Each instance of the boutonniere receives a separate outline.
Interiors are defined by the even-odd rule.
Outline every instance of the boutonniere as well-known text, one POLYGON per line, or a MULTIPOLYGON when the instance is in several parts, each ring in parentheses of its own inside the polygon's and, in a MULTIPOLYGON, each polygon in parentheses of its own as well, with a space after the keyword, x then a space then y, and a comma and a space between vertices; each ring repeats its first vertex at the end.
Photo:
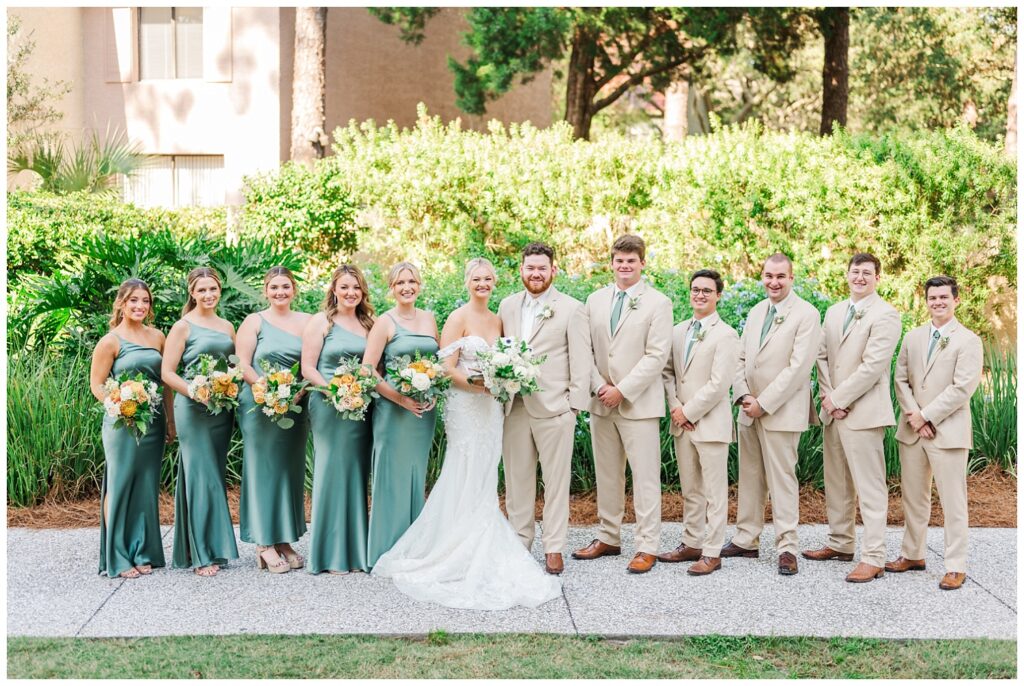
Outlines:
POLYGON ((864 310, 855 310, 854 319, 858 320, 862 319, 865 315, 866 311, 864 310))
POLYGON ((774 324, 777 325, 781 325, 785 320, 785 316, 780 314, 777 314, 774 319, 774 324))
POLYGON ((548 305, 544 305, 543 309, 538 313, 537 318, 544 320, 550 319, 554 314, 553 309, 548 305))
POLYGON ((703 329, 695 333, 694 339, 698 342, 702 342, 707 334, 707 329, 703 329))
POLYGON ((949 336, 945 336, 940 339, 939 344, 940 349, 945 349, 948 345, 950 341, 950 337, 949 336))
POLYGON ((635 310, 638 306, 640 297, 638 295, 634 297, 630 297, 628 301, 628 310, 635 310))

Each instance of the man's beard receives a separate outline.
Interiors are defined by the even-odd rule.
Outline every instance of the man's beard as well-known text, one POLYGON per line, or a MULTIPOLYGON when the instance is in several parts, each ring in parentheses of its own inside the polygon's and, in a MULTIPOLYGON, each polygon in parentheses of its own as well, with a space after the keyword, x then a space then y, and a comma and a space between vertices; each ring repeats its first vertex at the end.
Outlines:
POLYGON ((522 281, 527 291, 534 295, 538 295, 546 291, 551 285, 553 281, 553 275, 545 280, 538 288, 535 281, 529 279, 523 278, 522 281))

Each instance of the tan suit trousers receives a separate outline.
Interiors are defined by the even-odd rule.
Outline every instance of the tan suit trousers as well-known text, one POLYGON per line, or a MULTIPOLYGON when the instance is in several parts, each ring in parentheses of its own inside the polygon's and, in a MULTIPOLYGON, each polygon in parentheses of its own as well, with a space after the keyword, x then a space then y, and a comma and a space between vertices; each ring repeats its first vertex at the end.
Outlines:
POLYGON ((968 452, 967 448, 938 448, 927 439, 922 439, 911 445, 899 443, 902 499, 905 518, 905 531, 900 552, 905 558, 919 560, 925 558, 927 528, 931 512, 931 485, 933 473, 944 517, 944 559, 946 572, 966 573, 968 530, 968 517, 966 475, 968 452))
POLYGON ((721 442, 698 442, 691 439, 692 432, 684 431, 682 435, 674 438, 675 450, 679 471, 682 494, 684 499, 684 514, 682 542, 690 548, 702 548, 702 555, 709 557, 718 557, 724 541, 728 512, 728 444, 721 442))
POLYGON ((752 550, 759 548, 761 531, 763 530, 766 499, 770 494, 776 538, 777 554, 787 552, 796 555, 798 551, 797 527, 799 515, 799 494, 795 470, 800 432, 766 430, 759 419, 749 426, 739 424, 738 429, 739 459, 739 472, 737 528, 733 541, 739 547, 752 550))
POLYGON ((637 522, 635 532, 635 551, 656 555, 660 544, 661 510, 661 480, 659 418, 627 419, 621 416, 616 408, 606 417, 591 415, 592 442, 596 468, 599 527, 598 539, 609 545, 619 546, 625 503, 625 468, 628 461, 632 475, 634 506, 637 522))
POLYGON ((572 455, 576 418, 571 410, 554 417, 536 418, 529 415, 521 398, 517 397, 505 421, 503 437, 503 457, 505 480, 505 502, 509 520, 525 547, 530 550, 535 536, 535 510, 537 465, 539 459, 544 486, 544 504, 542 528, 542 542, 545 554, 562 552, 567 540, 572 455))
POLYGON ((886 555, 886 530, 888 497, 883 443, 884 427, 859 430, 850 428, 841 420, 834 420, 824 427, 823 447, 826 506, 829 524, 828 548, 844 553, 854 553, 856 512, 858 500, 864 525, 860 561, 876 567, 884 566, 886 555))

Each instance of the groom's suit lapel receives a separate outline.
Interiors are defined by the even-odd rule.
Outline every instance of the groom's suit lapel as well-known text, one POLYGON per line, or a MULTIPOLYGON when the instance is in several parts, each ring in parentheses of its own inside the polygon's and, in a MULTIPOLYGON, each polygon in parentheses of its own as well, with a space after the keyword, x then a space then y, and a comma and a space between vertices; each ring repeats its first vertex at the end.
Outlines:
MULTIPOLYGON (((557 304, 559 293, 554 286, 550 286, 550 296, 549 294, 546 305, 545 303, 536 314, 531 333, 527 343, 533 342, 541 328, 543 327, 547 319, 543 317, 543 312, 545 308, 549 308, 553 313, 557 304)), ((526 297, 530 297, 528 294, 526 297)))

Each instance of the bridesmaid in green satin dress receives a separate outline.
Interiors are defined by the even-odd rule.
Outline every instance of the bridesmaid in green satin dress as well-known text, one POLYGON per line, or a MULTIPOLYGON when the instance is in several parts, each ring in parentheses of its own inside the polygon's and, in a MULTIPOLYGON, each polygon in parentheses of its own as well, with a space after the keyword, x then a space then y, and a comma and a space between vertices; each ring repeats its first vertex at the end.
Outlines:
MULTIPOLYGON (((255 403, 251 386, 264 376, 261 361, 276 369, 287 369, 300 361, 302 346, 301 334, 311 315, 290 310, 298 288, 293 275, 287 268, 279 266, 270 269, 264 279, 264 293, 270 305, 266 310, 249 315, 240 326, 235 340, 246 383, 240 394, 238 421, 243 439, 243 459, 240 502, 240 540, 257 544, 257 566, 276 574, 303 567, 305 561, 291 547, 306 531, 304 487, 309 420, 306 411, 287 415, 295 422, 289 429, 282 429, 263 414, 261 405, 255 403)), ((300 405, 307 405, 300 396, 300 405)))
MULTIPOLYGON (((399 393, 385 380, 376 387, 382 398, 375 404, 373 416, 372 482, 367 561, 371 568, 382 554, 391 548, 421 512, 424 503, 427 464, 434 437, 436 414, 433 403, 423 404, 399 393)), ((422 281, 418 269, 410 262, 399 262, 389 271, 388 284, 397 305, 377 320, 369 335, 363 362, 375 366, 392 357, 419 353, 424 356, 435 354, 438 350, 436 321, 433 314, 415 307, 422 281)))
MULTIPOLYGON (((144 436, 138 442, 128 428, 114 428, 115 419, 105 415, 102 424, 102 437, 105 457, 101 496, 99 572, 111 577, 134 578, 151 573, 153 568, 165 566, 158 507, 161 465, 165 443, 173 440, 174 428, 173 415, 168 411, 171 397, 170 389, 164 388, 162 402, 155 407, 154 416, 144 436)), ((150 325, 153 318, 152 295, 146 283, 138 279, 129 279, 121 284, 117 293, 110 322, 111 331, 99 341, 93 353, 90 376, 90 389, 101 403, 105 397, 104 382, 123 373, 142 372, 147 379, 160 385, 161 351, 164 345, 164 335, 150 325)))
MULTIPOLYGON (((372 408, 363 421, 344 419, 321 392, 313 392, 309 401, 309 412, 314 444, 314 467, 310 548, 308 568, 311 573, 345 574, 351 571, 367 571, 367 486, 372 445, 372 408)), ((326 386, 342 358, 362 358, 366 348, 367 336, 374 323, 374 313, 365 279, 359 267, 343 263, 333 274, 322 311, 313 316, 303 334, 302 375, 316 386, 326 386)))
POLYGON ((221 294, 221 280, 216 271, 207 267, 192 269, 188 276, 188 300, 183 309, 183 316, 172 327, 167 337, 162 366, 162 377, 165 384, 177 392, 174 402, 174 416, 179 438, 180 454, 176 477, 174 538, 172 563, 175 568, 194 567, 195 574, 213 577, 229 559, 237 559, 238 555, 234 532, 226 497, 225 479, 226 461, 233 429, 233 411, 227 410, 213 416, 207 411, 206 403, 189 398, 187 381, 178 374, 179 363, 185 369, 203 354, 224 358, 234 353, 234 331, 231 323, 215 314, 221 294))

